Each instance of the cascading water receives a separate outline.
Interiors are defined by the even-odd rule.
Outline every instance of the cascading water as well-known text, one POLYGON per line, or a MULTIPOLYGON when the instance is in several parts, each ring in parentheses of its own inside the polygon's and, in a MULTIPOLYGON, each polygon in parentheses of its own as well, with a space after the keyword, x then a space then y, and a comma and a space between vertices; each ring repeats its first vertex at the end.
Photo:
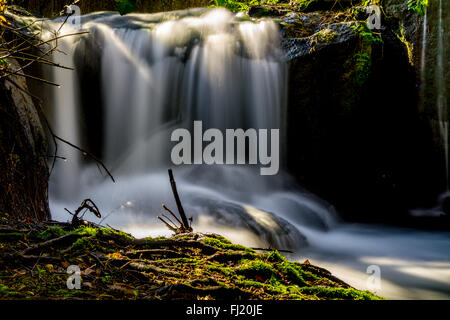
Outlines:
MULTIPOLYGON (((61 183, 59 169, 51 179, 55 190, 64 190, 68 185, 72 202, 53 191, 51 205, 54 218, 63 213, 63 207, 76 207, 81 198, 91 197, 107 212, 113 212, 106 222, 116 224, 133 231, 147 233, 156 228, 160 232, 163 227, 155 217, 161 212, 161 203, 167 203, 174 208, 165 169, 173 166, 170 160, 170 133, 177 128, 191 128, 194 120, 202 121, 204 130, 215 127, 223 132, 228 128, 284 129, 287 75, 278 28, 274 22, 267 20, 253 22, 240 20, 228 11, 197 9, 167 14, 121 16, 105 13, 88 15, 81 18, 83 30, 89 30, 89 34, 78 37, 62 61, 59 55, 54 56, 55 62, 75 65, 77 70, 94 69, 98 73, 103 104, 103 133, 102 152, 104 161, 113 171, 118 184, 96 178, 94 164, 85 164, 83 170, 67 165, 79 179, 80 192, 73 192, 73 184, 61 183), (131 225, 146 224, 138 231, 131 225)), ((319 228, 328 228, 335 220, 331 207, 308 193, 287 192, 285 174, 276 177, 260 176, 258 170, 249 166, 209 166, 179 167, 175 170, 184 205, 193 216, 197 230, 211 231, 224 226, 243 231, 259 245, 297 249, 305 246, 306 241, 294 224, 300 222, 319 228), (266 200, 269 196, 274 199, 285 199, 279 209, 266 200)), ((69 80, 61 84, 66 90, 55 89, 56 104, 75 95, 82 84, 73 86, 69 80)), ((55 119, 71 125, 58 127, 60 136, 69 136, 78 141, 83 140, 72 129, 76 122, 75 118, 55 119)), ((87 108, 73 99, 73 110, 87 108)), ((62 28, 62 33, 73 33, 72 26, 62 28)), ((60 70, 54 69, 55 80, 59 79, 60 70)), ((54 22, 57 29, 61 22, 54 22)))
MULTIPOLYGON (((176 128, 191 128, 194 120, 202 120, 204 128, 265 128, 280 128, 282 144, 286 110, 287 67, 279 45, 280 37, 277 26, 269 20, 244 21, 225 10, 196 9, 162 14, 120 16, 110 13, 96 13, 81 17, 81 28, 90 32, 73 40, 65 40, 65 55, 54 55, 55 62, 75 67, 77 73, 63 77, 63 70, 54 69, 54 78, 62 87, 54 90, 53 120, 60 123, 55 131, 60 136, 75 142, 89 140, 85 127, 96 126, 103 128, 99 153, 116 178, 116 184, 98 174, 95 164, 78 160, 74 154, 60 147, 59 155, 68 156, 69 162, 60 162, 51 178, 50 204, 54 220, 68 220, 64 208, 77 208, 81 200, 90 197, 101 209, 106 223, 131 232, 137 237, 169 234, 156 218, 161 212, 162 202, 175 209, 166 170, 174 165, 170 161, 170 133, 176 128), (95 102, 85 106, 86 83, 98 82, 94 95, 86 100, 95 102), (93 78, 83 78, 82 71, 88 69, 93 78), (90 119, 97 109, 101 111, 101 118, 90 119), (58 116, 63 107, 68 112, 58 116), (71 179, 64 178, 66 173, 71 173, 71 179)), ((449 235, 338 223, 332 206, 296 186, 288 175, 282 172, 275 176, 260 176, 258 168, 241 165, 194 165, 174 168, 177 183, 185 209, 193 218, 195 231, 218 232, 234 241, 250 246, 270 246, 295 250, 297 259, 310 259, 327 267, 350 284, 365 289, 367 264, 382 265, 383 290, 376 292, 390 298, 449 297, 449 235), (417 271, 426 278, 436 274, 440 276, 417 282, 417 271), (411 268, 411 261, 415 263, 416 268, 411 268)), ((48 29, 59 29, 60 21, 49 22, 48 29)), ((64 26, 62 33, 73 33, 71 26, 64 26)))
POLYGON ((449 124, 447 106, 446 86, 445 81, 444 50, 444 30, 443 13, 442 0, 439 0, 438 15, 438 24, 437 47, 436 84, 437 91, 436 95, 436 99, 439 127, 444 150, 445 157, 446 179, 446 188, 449 189, 449 161, 448 144, 449 124))
POLYGON ((425 111, 424 110, 425 99, 426 87, 426 60, 427 48, 427 44, 428 18, 427 9, 425 8, 422 27, 422 33, 421 54, 420 77, 421 84, 420 85, 420 97, 421 101, 420 102, 421 112, 425 111))
MULTIPOLYGON (((75 144, 80 144, 79 121, 78 88, 73 70, 62 69, 53 73, 53 81, 61 86, 53 91, 52 97, 54 105, 58 107, 53 108, 53 128, 56 132, 64 134, 64 138, 75 144)), ((53 182, 50 186, 50 193, 54 194, 61 198, 70 199, 75 191, 80 187, 77 173, 80 169, 80 153, 76 150, 66 144, 58 144, 58 154, 63 155, 64 161, 56 161, 54 169, 55 173, 53 182), (64 184, 65 188, 59 188, 64 184)), ((68 38, 58 39, 58 49, 54 54, 54 59, 58 61, 61 65, 71 67, 73 66, 72 56, 65 53, 71 51, 73 46, 73 40, 68 38)))
POLYGON ((448 211, 448 204, 450 200, 449 179, 449 119, 447 101, 446 78, 445 52, 446 37, 443 12, 444 14, 443 4, 442 0, 436 2, 430 3, 430 6, 425 8, 422 30, 422 43, 421 54, 420 77, 421 82, 420 91, 420 102, 421 112, 424 112, 427 99, 433 99, 432 106, 437 118, 437 135, 443 151, 443 157, 445 168, 445 190, 438 197, 437 204, 434 208, 413 210, 410 213, 414 216, 431 216, 438 217, 444 214, 450 214, 448 211), (433 41, 428 42, 428 33, 429 27, 436 32, 429 38, 433 41), (430 62, 430 61, 435 61, 435 67, 430 62), (434 72, 429 72, 430 68, 434 72), (430 14, 430 19, 427 18, 430 14))

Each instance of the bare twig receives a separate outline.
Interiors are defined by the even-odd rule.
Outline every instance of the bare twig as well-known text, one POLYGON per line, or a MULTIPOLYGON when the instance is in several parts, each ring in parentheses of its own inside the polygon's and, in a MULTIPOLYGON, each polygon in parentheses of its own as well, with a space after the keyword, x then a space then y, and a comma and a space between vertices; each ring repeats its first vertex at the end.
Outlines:
POLYGON ((182 226, 185 232, 190 232, 193 230, 190 226, 181 202, 177 189, 173 174, 172 169, 169 169, 168 172, 169 174, 170 182, 173 194, 177 205, 178 211, 182 221, 182 226))

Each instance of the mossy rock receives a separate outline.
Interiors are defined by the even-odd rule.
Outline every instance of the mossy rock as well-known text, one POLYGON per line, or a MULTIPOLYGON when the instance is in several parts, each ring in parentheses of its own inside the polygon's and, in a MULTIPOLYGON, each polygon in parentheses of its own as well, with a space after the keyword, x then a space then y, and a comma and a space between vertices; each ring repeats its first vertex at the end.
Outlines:
POLYGON ((352 0, 338 0, 340 1, 332 0, 291 0, 290 3, 291 8, 296 11, 307 12, 327 10, 341 10, 352 6, 352 0))

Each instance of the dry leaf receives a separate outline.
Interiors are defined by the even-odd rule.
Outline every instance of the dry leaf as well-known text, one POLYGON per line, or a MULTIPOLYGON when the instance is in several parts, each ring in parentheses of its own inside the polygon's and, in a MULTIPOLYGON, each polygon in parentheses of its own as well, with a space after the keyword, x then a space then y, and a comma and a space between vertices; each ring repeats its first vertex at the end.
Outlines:
POLYGON ((108 254, 107 257, 113 259, 123 259, 123 258, 122 254, 118 253, 110 253, 112 254, 108 254))

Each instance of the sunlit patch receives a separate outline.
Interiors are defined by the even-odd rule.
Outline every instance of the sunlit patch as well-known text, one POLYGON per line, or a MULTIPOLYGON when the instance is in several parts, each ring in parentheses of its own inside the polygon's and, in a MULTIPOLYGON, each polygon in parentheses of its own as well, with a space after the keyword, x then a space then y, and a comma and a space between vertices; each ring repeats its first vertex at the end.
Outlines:
POLYGON ((240 228, 231 228, 226 226, 222 226, 218 225, 213 217, 204 215, 200 215, 196 224, 195 225, 195 230, 200 232, 209 233, 216 233, 221 235, 225 237, 234 243, 241 244, 248 247, 266 247, 267 245, 259 236, 253 233, 246 229, 240 228))
POLYGON ((272 218, 270 214, 264 211, 260 210, 248 205, 243 205, 243 207, 248 214, 261 226, 265 227, 265 228, 274 230, 276 232, 280 231, 280 228, 277 222, 272 218))
POLYGON ((135 224, 125 226, 121 228, 123 231, 128 233, 132 235, 133 237, 138 238, 153 237, 151 238, 158 237, 169 237, 173 235, 173 232, 172 232, 163 226, 159 227, 155 226, 155 224, 144 225, 140 224, 139 225, 135 224))

